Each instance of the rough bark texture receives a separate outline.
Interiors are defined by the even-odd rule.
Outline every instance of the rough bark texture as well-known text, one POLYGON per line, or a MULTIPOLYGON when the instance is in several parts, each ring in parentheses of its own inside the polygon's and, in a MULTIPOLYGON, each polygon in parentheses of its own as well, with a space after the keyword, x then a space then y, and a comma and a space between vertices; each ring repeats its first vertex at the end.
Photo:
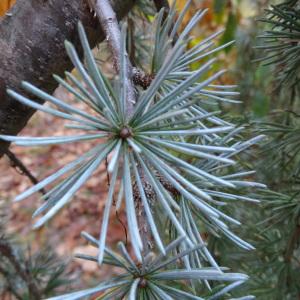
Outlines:
MULTIPOLYGON (((97 19, 93 18, 87 0, 18 0, 7 16, 0 20, 0 134, 16 135, 23 129, 34 112, 34 110, 23 105, 9 97, 5 92, 8 87, 20 92, 20 84, 23 79, 50 93, 58 86, 51 74, 63 75, 64 70, 72 70, 72 65, 66 54, 64 47, 64 40, 68 40, 74 44, 77 50, 81 53, 77 31, 77 22, 81 20, 87 32, 91 47, 105 38, 104 37, 97 19)), ((119 19, 126 15, 134 4, 135 0, 112 0, 113 7, 119 19)), ((0 158, 10 144, 4 142, 0 142, 0 158)))

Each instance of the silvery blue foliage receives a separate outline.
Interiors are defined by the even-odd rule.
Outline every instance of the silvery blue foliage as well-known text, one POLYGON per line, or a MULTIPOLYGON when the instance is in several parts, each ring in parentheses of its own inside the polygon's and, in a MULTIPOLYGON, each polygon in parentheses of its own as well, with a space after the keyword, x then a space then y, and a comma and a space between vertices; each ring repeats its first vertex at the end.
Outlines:
MULTIPOLYGON (((117 88, 113 87, 96 63, 83 28, 79 22, 78 30, 85 56, 86 66, 81 62, 72 44, 65 42, 67 52, 82 80, 81 82, 70 73, 66 73, 67 81, 55 75, 56 80, 79 100, 85 103, 93 113, 81 110, 44 92, 27 82, 22 83, 24 90, 57 107, 44 106, 12 90, 8 90, 9 95, 21 103, 72 122, 68 127, 85 131, 82 135, 54 137, 30 137, 0 136, 4 140, 23 146, 37 146, 98 141, 94 147, 17 197, 15 201, 21 201, 52 183, 57 182, 43 198, 48 200, 34 213, 34 217, 41 216, 34 226, 41 227, 72 200, 73 196, 93 174, 102 162, 109 156, 108 172, 112 174, 99 238, 96 243, 99 249, 98 263, 106 262, 106 240, 114 194, 118 194, 117 208, 125 201, 128 228, 135 257, 142 268, 146 268, 142 253, 144 249, 138 222, 134 193, 138 192, 145 216, 155 243, 155 247, 160 253, 156 259, 156 265, 169 253, 169 247, 164 244, 168 229, 157 226, 159 218, 167 222, 174 238, 181 237, 177 243, 184 266, 181 277, 173 271, 156 275, 155 280, 187 279, 196 278, 210 288, 209 281, 219 279, 235 282, 228 286, 228 291, 245 280, 246 276, 224 273, 208 250, 199 231, 199 225, 217 235, 222 234, 244 249, 251 250, 252 246, 235 235, 227 224, 241 225, 239 221, 223 213, 223 207, 234 201, 258 202, 240 192, 246 188, 264 188, 261 184, 244 179, 253 173, 237 167, 233 158, 261 140, 262 135, 246 141, 241 140, 240 133, 243 129, 236 127, 219 116, 214 105, 219 102, 237 103, 234 86, 222 86, 213 83, 225 72, 224 70, 208 76, 215 60, 206 58, 227 45, 215 48, 213 41, 218 32, 188 50, 189 36, 193 28, 204 15, 206 11, 198 11, 178 37, 177 33, 190 1, 177 19, 174 6, 165 22, 162 11, 157 17, 151 66, 155 76, 149 88, 144 91, 137 90, 137 102, 131 115, 126 113, 126 41, 125 31, 123 26, 121 62, 117 88), (147 179, 155 195, 154 206, 145 189, 143 178, 147 179), (190 63, 201 59, 206 60, 198 70, 190 71, 190 63), (175 193, 166 188, 161 179, 168 181, 175 193), (236 171, 228 173, 229 168, 236 171)), ((89 291, 112 290, 129 292, 128 299, 134 299, 140 282, 132 279, 132 272, 138 272, 135 264, 127 257, 122 259, 123 267, 130 273, 116 281, 112 280, 89 291)), ((149 286, 158 299, 179 299, 183 292, 152 282, 149 286)), ((62 299, 78 299, 88 294, 79 294, 62 299)), ((186 299, 202 299, 195 296, 186 296, 186 299)))
MULTIPOLYGON (((120 275, 114 277, 107 281, 102 282, 96 287, 51 298, 47 300, 70 300, 81 299, 88 296, 96 295, 103 291, 103 295, 96 299, 127 299, 131 300, 140 299, 142 300, 147 299, 176 299, 174 300, 189 299, 200 300, 205 298, 196 296, 191 292, 186 291, 173 287, 170 282, 178 281, 179 283, 184 281, 211 280, 231 283, 206 299, 217 299, 243 283, 247 278, 245 274, 223 272, 218 269, 212 267, 192 269, 187 269, 177 266, 179 260, 183 259, 187 255, 199 249, 203 248, 203 244, 178 253, 173 255, 177 248, 185 238, 182 237, 175 240, 166 247, 167 257, 161 255, 156 257, 153 253, 149 253, 143 260, 143 264, 136 264, 129 254, 124 244, 120 242, 118 246, 120 253, 116 253, 108 248, 105 249, 105 256, 103 262, 108 265, 118 267, 122 270, 120 275)), ((99 241, 86 233, 82 235, 95 247, 99 247, 99 241)), ((84 255, 77 255, 78 258, 98 262, 98 257, 84 255)), ((242 299, 252 299, 252 297, 246 297, 242 299)))

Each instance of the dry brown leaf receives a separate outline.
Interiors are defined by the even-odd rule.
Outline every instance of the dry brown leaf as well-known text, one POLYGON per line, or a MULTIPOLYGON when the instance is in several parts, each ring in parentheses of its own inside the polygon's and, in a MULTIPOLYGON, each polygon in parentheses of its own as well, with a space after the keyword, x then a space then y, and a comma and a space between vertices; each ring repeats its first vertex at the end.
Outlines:
POLYGON ((6 10, 9 10, 15 2, 15 0, 0 0, 0 16, 6 15, 4 14, 8 11, 6 10))

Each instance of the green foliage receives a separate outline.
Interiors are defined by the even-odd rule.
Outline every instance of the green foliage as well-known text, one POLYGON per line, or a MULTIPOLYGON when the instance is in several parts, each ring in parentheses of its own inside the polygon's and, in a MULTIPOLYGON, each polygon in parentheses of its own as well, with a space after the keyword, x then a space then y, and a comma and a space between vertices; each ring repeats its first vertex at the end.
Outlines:
POLYGON ((214 0, 214 13, 219 14, 223 13, 225 9, 225 7, 227 3, 227 1, 225 0, 214 0))
POLYGON ((148 300, 151 294, 157 299, 178 299, 184 295, 188 299, 203 299, 195 295, 200 293, 207 299, 218 299, 248 279, 245 275, 224 272, 206 245, 202 233, 218 238, 223 237, 245 250, 252 250, 253 246, 236 235, 233 230, 242 224, 229 215, 227 207, 235 207, 237 201, 257 203, 257 198, 249 196, 249 190, 264 189, 264 185, 253 181, 253 173, 236 162, 245 151, 263 139, 262 135, 245 140, 241 136, 244 127, 236 127, 225 119, 216 108, 221 103, 238 103, 234 86, 215 83, 225 71, 211 72, 215 59, 205 60, 211 55, 231 44, 214 47, 214 39, 220 32, 210 36, 188 50, 189 35, 205 14, 205 10, 197 12, 181 33, 177 34, 190 2, 177 18, 174 6, 165 21, 162 10, 157 16, 153 47, 148 58, 148 65, 155 76, 149 88, 144 91, 136 89, 137 101, 132 112, 128 110, 127 102, 126 65, 126 25, 122 29, 120 70, 114 86, 105 76, 95 61, 82 25, 78 25, 79 35, 84 52, 86 65, 82 64, 72 44, 66 42, 66 51, 81 77, 82 83, 70 73, 66 73, 67 81, 55 75, 56 80, 79 100, 87 105, 89 112, 81 110, 46 93, 26 82, 21 85, 26 91, 56 107, 42 105, 12 90, 8 90, 9 95, 23 104, 72 122, 65 126, 85 132, 74 136, 30 137, 0 136, 4 140, 23 146, 37 146, 96 141, 96 146, 18 196, 15 201, 21 201, 49 185, 56 183, 42 198, 45 202, 34 212, 34 217, 41 216, 34 226, 38 228, 46 223, 65 206, 92 175, 102 162, 109 156, 108 171, 112 176, 105 206, 99 240, 88 239, 98 246, 98 256, 92 259, 100 264, 107 263, 109 255, 109 264, 120 266, 128 272, 93 289, 58 297, 53 299, 78 299, 94 293, 108 290, 102 300, 123 295, 132 300, 141 295, 148 300), (118 194, 117 209, 125 202, 128 229, 136 262, 131 259, 121 243, 122 259, 108 249, 106 243, 110 212, 114 207, 114 194, 118 194), (143 214, 155 245, 149 257, 144 255, 147 250, 142 238, 144 232, 138 219, 143 214), (168 280, 184 281, 179 288, 166 286, 168 280), (234 283, 218 289, 214 281, 229 281, 234 283), (191 71, 189 66, 194 62, 201 62, 199 69, 191 71), (208 297, 201 285, 214 290, 208 297), (175 259, 180 261, 180 269, 173 267, 175 259), (145 290, 140 288, 145 278, 147 282, 145 290), (142 203, 142 210, 137 210, 137 202, 142 203), (170 250, 175 252, 175 257, 169 255, 170 250), (145 182, 152 188, 150 194, 145 182), (166 180, 172 189, 165 185, 166 180))
MULTIPOLYGON (((54 250, 49 247, 41 248, 37 253, 33 253, 29 250, 8 240, 4 240, 14 249, 15 260, 23 267, 26 268, 27 275, 38 288, 39 293, 44 299, 66 289, 71 282, 65 271, 67 265, 63 261, 54 254, 54 250)), ((0 265, 0 276, 1 280, 0 289, 0 294, 5 295, 6 292, 10 293, 22 300, 27 300, 36 299, 36 295, 32 295, 29 291, 30 289, 28 285, 29 281, 24 280, 20 274, 19 269, 15 267, 15 265, 11 263, 10 258, 1 254, 0 265)), ((0 242, 3 243, 4 239, 0 242)))
MULTIPOLYGON (((225 31, 221 40, 221 45, 228 43, 235 39, 235 36, 238 24, 237 17, 233 12, 230 12, 228 17, 225 31)), ((228 53, 230 51, 230 47, 228 47, 224 50, 228 53)))
POLYGON ((266 10, 266 17, 261 19, 261 21, 265 22, 271 26, 271 29, 264 32, 265 34, 258 36, 264 40, 264 45, 257 48, 266 50, 267 55, 260 60, 265 60, 265 65, 275 64, 278 74, 279 84, 287 84, 291 86, 298 84, 299 80, 300 62, 300 51, 299 47, 300 37, 300 25, 299 21, 300 11, 299 1, 292 0, 294 1, 287 1, 281 4, 271 7, 271 9, 266 10))
MULTIPOLYGON (((299 20, 299 1, 287 1, 267 9, 266 16, 262 20, 266 31, 260 36, 264 45, 256 48, 266 50, 266 54, 263 59, 263 66, 258 66, 250 61, 246 61, 244 68, 248 66, 251 71, 247 73, 249 83, 248 90, 251 95, 259 94, 263 97, 253 104, 253 98, 249 101, 248 106, 249 121, 257 133, 266 135, 264 146, 250 153, 260 180, 266 184, 273 192, 260 192, 259 197, 262 201, 260 210, 248 210, 238 205, 230 208, 231 214, 240 214, 245 221, 244 225, 239 228, 240 237, 248 237, 250 242, 255 246, 257 252, 246 255, 240 251, 236 251, 226 240, 218 241, 212 239, 208 244, 212 253, 218 254, 222 251, 222 255, 217 256, 219 263, 225 264, 231 261, 241 273, 247 271, 251 278, 244 287, 244 292, 249 291, 260 299, 290 300, 299 298, 300 283, 299 278, 299 251, 300 239, 299 222, 300 218, 299 175, 299 51, 299 34, 298 30, 299 20), (265 109, 265 99, 269 98, 269 108, 265 109)), ((240 73, 241 66, 237 66, 240 73)), ((241 90, 247 90, 245 86, 241 90)), ((250 41, 249 45, 255 42, 250 41)))
POLYGON ((16 242, 17 235, 9 236, 5 233, 7 214, 6 206, 0 201, 1 214, 0 223, 0 296, 4 298, 6 294, 10 294, 20 300, 27 300, 36 299, 41 297, 45 298, 55 294, 60 291, 64 290, 71 282, 69 276, 66 272, 66 263, 56 256, 54 250, 48 245, 34 252, 29 247, 16 242), (36 290, 31 287, 34 286, 36 290))

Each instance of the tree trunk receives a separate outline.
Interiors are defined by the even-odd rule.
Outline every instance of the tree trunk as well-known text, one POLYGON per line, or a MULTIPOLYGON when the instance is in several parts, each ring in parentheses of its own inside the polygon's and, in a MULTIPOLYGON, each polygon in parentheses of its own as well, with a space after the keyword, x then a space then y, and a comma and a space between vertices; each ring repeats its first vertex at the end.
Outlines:
MULTIPOLYGON (((97 20, 90 11, 87 0, 18 0, 17 2, 4 18, 0 20, 0 134, 16 135, 23 129, 34 112, 32 108, 23 105, 6 95, 6 89, 10 88, 20 92, 20 82, 26 80, 49 93, 53 93, 57 85, 51 74, 57 74, 63 76, 63 72, 73 68, 64 48, 64 41, 68 40, 74 44, 80 55, 82 54, 77 31, 77 22, 81 20, 87 33, 92 48, 105 37, 97 20)), ((119 19, 126 15, 136 0, 112 0, 113 7, 119 19)), ((8 148, 8 143, 0 141, 0 158, 8 148)))

